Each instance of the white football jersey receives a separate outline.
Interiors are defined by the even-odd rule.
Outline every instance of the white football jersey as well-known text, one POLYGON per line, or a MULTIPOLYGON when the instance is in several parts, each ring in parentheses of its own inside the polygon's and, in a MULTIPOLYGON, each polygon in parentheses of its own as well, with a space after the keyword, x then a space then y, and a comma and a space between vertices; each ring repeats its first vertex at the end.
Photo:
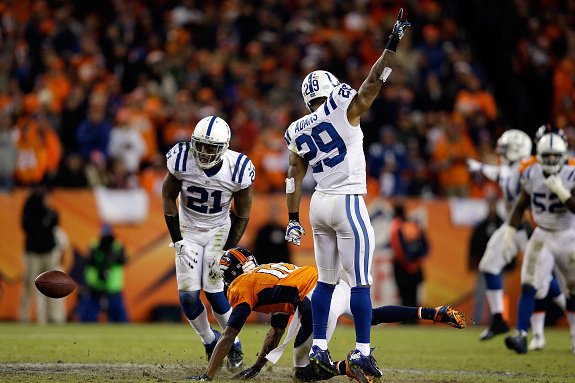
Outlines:
POLYGON ((287 130, 284 137, 290 150, 307 160, 311 167, 313 176, 317 183, 316 190, 328 194, 354 194, 363 195, 367 193, 366 178, 366 165, 363 147, 363 133, 360 126, 351 126, 347 119, 347 110, 351 101, 357 92, 348 85, 343 83, 335 87, 328 99, 316 111, 301 118, 291 124, 287 130))
POLYGON ((204 170, 199 167, 190 150, 190 142, 179 142, 166 154, 168 171, 183 183, 180 193, 179 214, 181 225, 185 227, 202 228, 211 228, 225 224, 230 219, 229 214, 231 206, 232 194, 251 185, 255 177, 255 169, 250 159, 243 154, 227 149, 222 157, 222 163, 211 169, 204 170))
MULTIPOLYGON (((568 210, 555 194, 551 192, 544 182, 546 178, 539 163, 536 163, 526 168, 522 175, 523 188, 531 197, 531 212, 536 225, 544 229, 556 231, 572 228, 575 221, 575 215, 568 210)), ((564 165, 558 174, 567 190, 573 190, 575 187, 575 166, 568 165, 564 165)))
POLYGON ((520 161, 517 161, 512 164, 502 164, 499 168, 498 184, 502 192, 507 215, 511 212, 513 206, 521 191, 521 174, 519 170, 521 165, 520 161))

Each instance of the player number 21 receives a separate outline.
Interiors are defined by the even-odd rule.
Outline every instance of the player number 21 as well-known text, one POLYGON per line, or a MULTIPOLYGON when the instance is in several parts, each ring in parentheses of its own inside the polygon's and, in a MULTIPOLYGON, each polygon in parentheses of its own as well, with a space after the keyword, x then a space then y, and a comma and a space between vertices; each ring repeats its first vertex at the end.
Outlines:
POLYGON ((210 193, 206 189, 196 186, 192 186, 185 189, 191 194, 187 196, 186 205, 188 208, 197 212, 205 214, 213 214, 218 213, 222 211, 221 200, 222 202, 222 190, 214 190, 210 193), (207 205, 207 203, 211 197, 212 203, 207 205))

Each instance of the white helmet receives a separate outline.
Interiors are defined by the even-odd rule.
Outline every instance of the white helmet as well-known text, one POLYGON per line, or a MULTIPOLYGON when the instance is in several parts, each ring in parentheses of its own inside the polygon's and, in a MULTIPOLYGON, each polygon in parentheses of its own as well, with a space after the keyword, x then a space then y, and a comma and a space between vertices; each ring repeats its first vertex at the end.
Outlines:
POLYGON ((336 86, 340 84, 339 80, 334 75, 329 72, 321 70, 317 70, 308 74, 303 80, 301 90, 304 101, 308 109, 312 112, 311 105, 311 100, 322 97, 328 97, 336 86))
POLYGON ((200 168, 204 169, 208 169, 218 164, 229 145, 231 134, 229 125, 221 118, 214 116, 209 116, 200 120, 196 125, 191 138, 191 145, 192 153, 200 168))
POLYGON ((537 145, 537 159, 541 165, 545 173, 552 175, 558 173, 567 160, 567 145, 564 139, 556 133, 550 133, 543 136, 539 141, 537 145))
POLYGON ((497 152, 505 158, 510 163, 520 160, 531 155, 532 146, 532 142, 529 136, 524 132, 516 129, 512 129, 504 132, 497 141, 497 152))

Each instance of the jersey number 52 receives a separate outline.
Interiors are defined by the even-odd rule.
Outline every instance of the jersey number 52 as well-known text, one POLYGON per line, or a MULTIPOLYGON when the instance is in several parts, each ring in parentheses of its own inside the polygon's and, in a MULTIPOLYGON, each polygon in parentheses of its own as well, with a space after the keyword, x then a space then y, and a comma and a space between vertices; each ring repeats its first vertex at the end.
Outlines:
POLYGON ((313 173, 324 172, 323 166, 329 167, 333 167, 340 163, 344 160, 347 150, 345 143, 332 124, 326 122, 322 122, 312 128, 312 134, 311 136, 303 134, 297 137, 295 141, 298 151, 301 151, 304 145, 307 146, 308 150, 303 156, 310 164, 317 155, 319 151, 327 154, 337 149, 337 154, 331 157, 328 157, 312 165, 313 173), (329 135, 329 139, 326 143, 322 137, 322 133, 329 135))

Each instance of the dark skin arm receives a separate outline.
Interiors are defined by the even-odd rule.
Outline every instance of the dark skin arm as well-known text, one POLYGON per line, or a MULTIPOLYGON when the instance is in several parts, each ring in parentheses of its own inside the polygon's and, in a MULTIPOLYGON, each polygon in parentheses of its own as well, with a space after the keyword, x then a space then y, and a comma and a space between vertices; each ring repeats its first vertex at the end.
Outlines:
POLYGON ((176 202, 178 196, 181 189, 181 180, 179 180, 174 176, 168 172, 163 182, 162 189, 163 211, 165 215, 170 216, 175 216, 178 214, 178 210, 176 202))
POLYGON ((219 339, 211 357, 208 364, 205 374, 211 379, 215 376, 216 371, 218 370, 227 354, 228 354, 233 344, 236 337, 240 331, 232 327, 227 326, 222 334, 221 338, 219 339))
POLYGON ((348 107, 347 116, 349 123, 353 126, 357 126, 360 120, 360 116, 369 109, 379 92, 383 83, 379 78, 385 67, 391 67, 394 58, 395 52, 385 49, 383 53, 372 67, 367 77, 362 84, 360 88, 348 107))
POLYGON ((287 178, 294 178, 295 184, 295 191, 292 193, 287 193, 286 196, 287 201, 288 213, 294 213, 299 212, 300 200, 301 202, 302 184, 303 179, 307 171, 308 164, 306 160, 295 153, 290 151, 289 161, 289 165, 288 169, 287 178))
POLYGON ((254 365, 260 369, 266 365, 267 361, 265 357, 268 353, 277 347, 285 331, 285 328, 281 328, 271 327, 267 334, 263 344, 262 349, 254 365))
POLYGON ((232 220, 232 222, 226 243, 224 246, 224 250, 237 246, 237 245, 246 229, 248 222, 251 208, 253 196, 252 186, 250 185, 249 187, 241 190, 233 194, 235 215, 232 220))
POLYGON ((509 223, 508 221, 509 226, 513 227, 517 229, 520 227, 524 214, 525 210, 529 207, 530 203, 530 196, 523 188, 520 194, 514 205, 510 214, 509 223))
POLYGON ((573 194, 574 190, 571 190, 571 196, 567 200, 563 202, 564 204, 571 213, 575 213, 575 198, 573 194))

